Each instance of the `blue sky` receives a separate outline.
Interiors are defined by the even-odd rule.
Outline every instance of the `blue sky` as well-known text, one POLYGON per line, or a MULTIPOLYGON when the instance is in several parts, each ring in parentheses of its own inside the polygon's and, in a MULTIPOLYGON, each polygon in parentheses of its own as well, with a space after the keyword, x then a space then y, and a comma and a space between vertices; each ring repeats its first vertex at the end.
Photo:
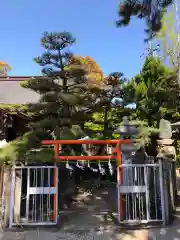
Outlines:
POLYGON ((144 29, 144 22, 139 20, 133 19, 132 23, 126 28, 117 29, 115 25, 115 21, 117 17, 116 13, 119 0, 93 0, 89 1, 83 0, 50 0, 1 0, 1 26, 0 49, 0 60, 8 62, 12 69, 9 75, 39 75, 41 70, 39 66, 33 62, 33 58, 40 55, 43 51, 40 45, 40 40, 41 36, 44 31, 70 31, 77 40, 77 42, 71 50, 75 53, 84 56, 91 56, 101 67, 105 74, 115 71, 122 71, 127 77, 131 77, 139 71, 142 65, 143 59, 140 57, 145 49, 144 40, 145 36, 144 29))

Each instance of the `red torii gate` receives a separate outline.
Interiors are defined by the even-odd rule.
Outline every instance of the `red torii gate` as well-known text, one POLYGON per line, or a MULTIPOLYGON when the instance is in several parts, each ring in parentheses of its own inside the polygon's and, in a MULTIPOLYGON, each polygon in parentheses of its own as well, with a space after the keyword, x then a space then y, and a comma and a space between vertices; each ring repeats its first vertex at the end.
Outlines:
MULTIPOLYGON (((100 160, 98 161, 107 160, 107 161, 112 160, 117 161, 117 182, 119 185, 122 184, 122 153, 120 147, 121 144, 132 144, 133 142, 132 140, 126 139, 127 140, 119 139, 116 139, 112 140, 43 140, 42 143, 44 145, 53 145, 54 147, 54 156, 55 160, 65 161, 84 160, 90 161, 95 160, 100 160), (114 155, 106 155, 100 156, 102 155, 88 156, 65 156, 59 155, 60 151, 60 146, 63 145, 72 145, 75 144, 80 144, 78 145, 85 144, 100 144, 104 145, 111 144, 117 145, 116 146, 113 150, 114 155)), ((119 219, 121 218, 123 213, 122 196, 123 195, 119 194, 118 199, 119 219)), ((56 207, 56 195, 54 195, 54 213, 53 218, 56 219, 57 210, 56 207)), ((56 186, 56 172, 54 172, 54 186, 56 186)))

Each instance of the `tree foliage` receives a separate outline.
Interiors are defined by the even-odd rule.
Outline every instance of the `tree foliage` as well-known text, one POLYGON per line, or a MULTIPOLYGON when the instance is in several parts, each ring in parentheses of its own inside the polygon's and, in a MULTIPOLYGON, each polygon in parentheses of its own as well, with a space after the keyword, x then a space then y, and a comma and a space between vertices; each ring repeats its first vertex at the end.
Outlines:
MULTIPOLYGON (((86 102, 90 100, 91 96, 88 91, 87 76, 86 78, 87 70, 81 65, 73 62, 74 57, 69 51, 70 46, 76 42, 69 32, 63 32, 61 33, 44 33, 41 42, 42 46, 45 48, 45 53, 41 56, 36 58, 35 61, 43 67, 42 73, 48 78, 29 80, 23 83, 23 87, 28 88, 35 91, 41 95, 40 103, 32 104, 29 106, 34 115, 34 121, 31 125, 34 131, 42 132, 43 131, 52 131, 56 128, 66 126, 70 127, 79 120, 76 118, 77 114, 86 106, 86 102)), ((83 112, 80 119, 83 120, 83 112)))
POLYGON ((96 80, 95 83, 98 84, 100 83, 97 81, 102 81, 104 76, 102 71, 98 64, 97 64, 95 60, 93 60, 90 56, 84 57, 83 57, 79 55, 72 55, 70 59, 70 63, 74 66, 83 67, 83 68, 87 73, 87 77, 90 84, 91 82, 91 80, 96 80))
POLYGON ((179 95, 180 88, 178 84, 175 72, 164 65, 160 59, 150 56, 152 57, 147 57, 140 73, 130 80, 128 82, 125 86, 126 96, 129 98, 133 98, 136 105, 136 111, 134 112, 133 119, 138 119, 147 122, 149 127, 158 127, 159 122, 162 117, 170 121, 178 119, 179 115, 180 98, 179 95))
MULTIPOLYGON (((41 40, 41 45, 44 47, 45 51, 41 56, 35 58, 35 62, 42 66, 42 72, 45 78, 36 78, 25 81, 22 83, 22 87, 35 91, 40 95, 40 101, 33 104, 29 104, 29 110, 32 114, 33 119, 30 123, 31 132, 27 137, 25 142, 24 139, 20 139, 10 144, 9 148, 14 149, 13 151, 9 150, 9 154, 14 151, 14 156, 19 156, 19 146, 20 144, 23 153, 24 153, 31 149, 31 148, 41 146, 41 140, 46 139, 50 137, 50 133, 54 133, 55 138, 62 139, 76 139, 84 134, 82 131, 81 134, 74 133, 74 125, 79 124, 86 121, 87 117, 84 109, 87 109, 87 102, 92 103, 91 98, 95 99, 94 87, 90 88, 88 84, 90 71, 91 71, 93 67, 89 70, 88 68, 91 64, 95 66, 95 62, 91 59, 87 58, 85 63, 75 63, 71 60, 74 59, 73 54, 69 51, 69 47, 75 43, 75 40, 69 32, 53 33, 45 32, 41 40)), ((2 152, 1 156, 3 156, 2 152)))
POLYGON ((118 8, 118 12, 119 20, 117 21, 117 25, 118 27, 125 26, 129 24, 132 18, 132 16, 136 16, 141 19, 145 19, 147 24, 148 29, 146 29, 146 31, 149 35, 151 38, 154 33, 156 33, 160 30, 161 26, 161 20, 167 6, 173 2, 173 0, 140 0, 142 1, 136 0, 125 0, 120 3, 120 4, 118 8))
POLYGON ((91 108, 91 110, 94 114, 93 113, 93 118, 88 122, 86 122, 86 126, 90 133, 99 138, 99 137, 104 139, 113 137, 113 132, 115 129, 119 124, 123 115, 123 113, 127 113, 127 109, 123 107, 129 103, 123 101, 124 97, 123 85, 127 80, 121 72, 114 72, 105 77, 104 77, 102 86, 99 92, 98 97, 95 104, 94 103, 94 108, 91 108))
POLYGON ((179 47, 178 34, 176 30, 175 10, 173 5, 167 13, 163 16, 162 21, 162 26, 159 32, 157 33, 156 38, 159 43, 160 43, 161 49, 161 54, 163 58, 167 64, 174 68, 177 68, 178 66, 179 47))
POLYGON ((23 104, 0 104, 0 109, 3 110, 12 112, 16 112, 19 113, 17 112, 23 113, 30 117, 31 117, 31 113, 30 113, 27 105, 23 104))
MULTIPOLYGON (((22 83, 23 87, 37 92, 40 96, 40 101, 36 103, 21 107, 33 118, 30 124, 31 132, 27 133, 23 136, 11 142, 7 147, 0 151, 0 160, 8 162, 18 160, 23 162, 25 158, 28 161, 42 159, 49 161, 53 160, 52 150, 41 148, 41 140, 51 138, 50 133, 53 133, 55 138, 60 139, 76 139, 83 137, 87 134, 92 138, 98 138, 103 139, 120 137, 113 135, 113 131, 122 124, 122 117, 128 115, 131 122, 139 127, 140 131, 139 142, 141 146, 147 144, 150 136, 153 132, 157 132, 159 122, 162 117, 173 122, 179 121, 180 114, 180 87, 178 84, 175 70, 164 65, 163 61, 158 58, 151 56, 147 57, 139 74, 135 75, 132 79, 127 80, 121 72, 114 72, 105 77, 103 72, 96 62, 90 57, 84 57, 77 55, 73 55, 68 49, 76 42, 69 32, 55 33, 49 33, 45 32, 40 42, 45 49, 44 54, 34 59, 42 68, 42 72, 45 78, 36 78, 27 80, 22 83), (38 154, 34 151, 28 151, 38 147, 41 149, 38 154), (132 108, 133 103, 136 107, 132 108)), ((72 154, 81 152, 79 146, 71 146, 72 154)), ((159 36, 163 36, 166 29, 162 28, 159 36)), ((20 106, 14 106, 16 110, 20 106)))

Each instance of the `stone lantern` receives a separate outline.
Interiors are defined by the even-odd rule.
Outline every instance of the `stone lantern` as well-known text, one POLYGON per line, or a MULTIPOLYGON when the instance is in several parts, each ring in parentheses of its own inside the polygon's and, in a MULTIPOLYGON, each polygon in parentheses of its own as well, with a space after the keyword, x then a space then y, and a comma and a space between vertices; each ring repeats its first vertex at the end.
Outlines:
MULTIPOLYGON (((131 185, 133 177, 132 168, 125 165, 132 164, 132 156, 133 152, 136 152, 138 148, 136 143, 131 143, 133 144, 121 144, 120 149, 121 147, 122 157, 122 164, 126 166, 123 167, 122 173, 123 177, 122 181, 123 185, 131 185)), ((139 131, 135 125, 130 124, 127 117, 123 117, 123 126, 117 129, 114 133, 119 134, 120 134, 121 139, 131 139, 139 134, 139 131)))
MULTIPOLYGON (((136 126, 133 125, 129 123, 128 119, 127 117, 123 117, 123 126, 117 129, 116 129, 114 133, 116 134, 120 134, 121 139, 132 139, 133 137, 138 135, 139 133, 139 131, 136 126)), ((134 144, 123 144, 121 145, 121 149, 122 153, 131 154, 137 150, 137 146, 136 143, 132 143, 134 144)))

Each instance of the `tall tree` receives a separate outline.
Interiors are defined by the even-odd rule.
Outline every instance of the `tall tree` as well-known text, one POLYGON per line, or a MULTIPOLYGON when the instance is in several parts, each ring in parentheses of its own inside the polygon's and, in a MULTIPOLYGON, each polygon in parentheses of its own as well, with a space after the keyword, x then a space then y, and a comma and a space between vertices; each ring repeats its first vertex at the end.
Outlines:
POLYGON ((126 96, 133 99, 136 105, 136 110, 132 118, 147 122, 149 127, 158 127, 159 122, 160 118, 164 117, 165 118, 171 121, 172 119, 176 120, 179 116, 180 104, 180 99, 179 94, 180 88, 178 84, 175 72, 167 67, 162 63, 160 59, 150 56, 152 57, 147 57, 145 61, 142 69, 139 75, 138 74, 125 85, 126 96))
POLYGON ((123 98, 123 93, 122 84, 127 81, 124 77, 122 73, 118 72, 113 72, 108 76, 104 78, 102 87, 99 92, 96 102, 91 110, 94 114, 93 115, 93 119, 86 123, 86 127, 93 132, 95 132, 95 137, 99 132, 99 137, 102 137, 103 139, 107 138, 111 138, 112 136, 113 131, 116 126, 117 122, 115 121, 118 121, 118 126, 121 120, 118 114, 121 108, 121 114, 124 110, 125 112, 123 98), (119 120, 116 120, 118 116, 119 120))
POLYGON ((70 58, 70 63, 74 65, 81 66, 86 70, 88 79, 91 82, 92 79, 97 80, 96 83, 97 85, 98 83, 98 81, 102 81, 104 77, 103 73, 100 67, 96 62, 94 59, 89 56, 84 57, 79 55, 72 55, 71 60, 70 58))
MULTIPOLYGON (((27 154, 28 150, 41 145, 41 140, 49 138, 51 133, 53 132, 54 137, 60 139, 76 139, 85 134, 76 124, 86 121, 88 115, 85 113, 88 103, 91 108, 97 92, 93 90, 100 87, 89 84, 89 80, 93 78, 93 76, 89 76, 91 71, 87 66, 90 66, 92 62, 97 65, 92 59, 88 58, 88 64, 81 64, 78 62, 73 62, 72 59, 74 59, 73 54, 69 51, 69 47, 75 43, 75 40, 69 32, 53 33, 45 32, 41 39, 41 44, 45 51, 41 56, 35 58, 35 62, 42 66, 43 77, 36 78, 25 81, 22 84, 23 87, 37 92, 40 96, 39 102, 33 104, 29 104, 29 111, 32 116, 32 120, 30 124, 32 131, 24 136, 22 139, 18 139, 11 144, 9 146, 0 156, 0 160, 8 156, 8 159, 13 159, 20 158, 27 159, 27 154)), ((40 156, 44 155, 44 150, 37 157, 40 159, 48 159, 40 156)), ((74 151, 78 151, 81 149, 76 145, 74 151)), ((49 153, 52 160, 52 152, 49 153)), ((30 154, 28 152, 28 156, 32 159, 30 154)), ((45 152, 46 156, 48 155, 46 150, 45 152)))
POLYGON ((179 59, 180 53, 180 32, 179 28, 180 24, 179 9, 179 1, 178 1, 174 4, 172 4, 172 6, 169 10, 164 16, 162 20, 162 27, 160 31, 159 31, 157 35, 157 39, 160 43, 162 55, 165 62, 167 64, 171 67, 176 70, 177 78, 180 85, 180 57, 179 59))
POLYGON ((118 8, 118 15, 120 19, 117 22, 117 26, 119 27, 128 25, 130 23, 132 16, 137 16, 138 18, 145 19, 147 23, 148 29, 146 30, 150 37, 152 37, 154 33, 158 32, 160 30, 161 26, 161 20, 164 12, 168 5, 172 3, 175 0, 125 0, 120 3, 120 4, 118 8))
POLYGON ((172 67, 175 68, 177 68, 178 63, 178 59, 180 43, 178 40, 178 34, 176 30, 176 19, 175 15, 176 15, 174 7, 174 4, 173 4, 170 10, 163 16, 162 21, 162 26, 161 30, 157 33, 156 38, 160 45, 163 59, 172 67))
POLYGON ((71 63, 72 54, 69 50, 69 47, 75 43, 75 40, 70 33, 66 32, 58 33, 49 33, 45 32, 41 40, 41 44, 45 49, 45 53, 41 56, 34 59, 39 65, 43 67, 42 71, 45 78, 36 78, 23 82, 22 86, 37 92, 41 97, 39 102, 29 106, 31 111, 34 113, 34 119, 31 126, 36 135, 42 136, 48 132, 54 131, 55 136, 59 139, 63 137, 60 133, 63 128, 70 129, 72 125, 77 123, 77 117, 79 117, 85 121, 85 117, 82 111, 80 116, 79 112, 83 109, 83 106, 86 106, 86 102, 91 98, 91 94, 88 93, 86 71, 80 66, 71 63))

